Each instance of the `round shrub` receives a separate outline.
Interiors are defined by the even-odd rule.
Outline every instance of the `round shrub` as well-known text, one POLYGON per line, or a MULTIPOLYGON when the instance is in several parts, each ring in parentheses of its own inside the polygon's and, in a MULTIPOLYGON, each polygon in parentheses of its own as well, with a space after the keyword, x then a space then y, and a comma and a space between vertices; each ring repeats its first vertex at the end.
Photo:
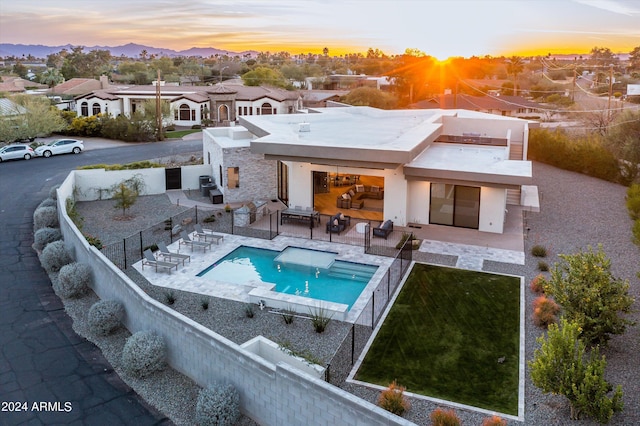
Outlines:
POLYGON ((122 304, 113 300, 103 300, 92 305, 88 312, 88 322, 90 329, 94 334, 101 335, 109 335, 119 328, 125 312, 122 304))
POLYGON ((59 272, 62 267, 72 262, 73 260, 70 254, 66 248, 63 240, 59 240, 48 244, 42 251, 40 258, 41 264, 48 273, 59 272))
POLYGON ((92 278, 92 271, 89 265, 80 263, 72 263, 65 265, 60 269, 54 289, 64 298, 77 298, 83 295, 88 291, 92 278))
POLYGON ((46 207, 56 207, 57 209, 57 201, 54 199, 50 198, 46 198, 39 204, 37 208, 46 207))
POLYGON ((49 243, 63 239, 60 229, 58 228, 45 227, 37 230, 34 235, 34 248, 40 251, 44 249, 49 243))
POLYGON ((531 249, 531 254, 536 257, 546 257, 547 255, 547 248, 541 245, 534 245, 531 249))
POLYGON ((221 426, 234 425, 240 416, 240 399, 239 394, 235 388, 231 385, 214 384, 206 389, 202 389, 199 393, 196 408, 196 423, 201 426, 221 426))
POLYGON ((553 300, 543 295, 535 299, 533 303, 534 314, 534 322, 538 327, 547 328, 551 324, 557 322, 557 316, 560 310, 559 305, 553 300))
POLYGON ((125 372, 135 377, 141 378, 166 368, 166 346, 162 337, 150 331, 141 331, 134 334, 128 338, 123 349, 122 358, 122 366, 125 372))
POLYGON ((543 286, 546 281, 546 279, 544 275, 543 274, 539 274, 531 281, 530 285, 530 289, 535 293, 540 294, 544 292, 544 290, 543 286))
POLYGON ((59 227, 58 214, 56 207, 40 207, 34 211, 33 219, 34 223, 34 230, 37 230, 46 227, 54 228, 59 227))
POLYGON ((49 191, 49 198, 54 199, 52 200, 57 200, 57 190, 59 187, 59 185, 54 185, 49 191))

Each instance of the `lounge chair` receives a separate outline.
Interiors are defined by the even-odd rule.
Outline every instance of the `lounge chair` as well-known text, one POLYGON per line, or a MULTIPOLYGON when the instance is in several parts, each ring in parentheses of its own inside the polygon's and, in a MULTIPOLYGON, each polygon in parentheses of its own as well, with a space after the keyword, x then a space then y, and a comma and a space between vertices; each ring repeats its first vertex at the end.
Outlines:
POLYGON ((195 241, 190 238, 186 231, 185 232, 184 230, 180 232, 181 238, 179 244, 184 245, 189 245, 193 251, 195 246, 196 247, 203 248, 204 251, 211 247, 211 243, 206 241, 195 241))
POLYGON ((384 238, 386 240, 391 232, 393 231, 393 223, 390 219, 381 224, 379 227, 373 228, 373 236, 378 237, 384 238))
POLYGON ((176 271, 179 263, 175 262, 169 262, 157 260, 153 254, 150 249, 144 250, 144 258, 142 261, 142 268, 143 270, 145 265, 146 265, 155 267, 156 273, 158 270, 158 268, 163 268, 171 272, 171 269, 175 267, 176 271))
POLYGON ((195 235, 197 239, 203 238, 206 242, 210 239, 218 244, 224 237, 223 235, 217 234, 212 231, 207 229, 203 229, 201 225, 195 223, 194 227, 195 231, 195 235))
POLYGON ((182 261, 183 267, 186 259, 190 262, 190 255, 171 252, 169 250, 164 242, 157 242, 157 246, 159 250, 159 254, 163 259, 167 259, 171 262, 173 258, 174 259, 182 261))

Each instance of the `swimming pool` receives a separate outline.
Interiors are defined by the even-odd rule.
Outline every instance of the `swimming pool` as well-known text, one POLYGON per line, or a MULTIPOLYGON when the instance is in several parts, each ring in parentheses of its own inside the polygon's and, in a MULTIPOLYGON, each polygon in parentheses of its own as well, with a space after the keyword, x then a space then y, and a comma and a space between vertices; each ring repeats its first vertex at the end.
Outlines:
POLYGON ((274 290, 281 293, 292 294, 332 302, 340 303, 352 306, 377 270, 378 266, 345 261, 335 259, 337 253, 292 247, 288 247, 282 251, 263 249, 245 246, 241 246, 196 275, 200 277, 210 277, 217 280, 239 284, 244 284, 251 281, 261 281, 275 284, 274 290))

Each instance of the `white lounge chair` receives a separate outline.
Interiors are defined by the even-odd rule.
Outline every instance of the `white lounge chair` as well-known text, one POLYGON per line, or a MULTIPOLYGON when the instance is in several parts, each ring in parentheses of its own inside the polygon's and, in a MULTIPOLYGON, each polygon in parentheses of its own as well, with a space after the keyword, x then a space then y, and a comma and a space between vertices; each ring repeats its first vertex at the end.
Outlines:
POLYGON ((181 261, 184 267, 185 260, 188 260, 190 263, 190 255, 171 252, 169 250, 164 242, 158 242, 157 246, 159 250, 160 257, 161 255, 163 259, 167 259, 171 262, 173 258, 174 259, 181 261))
POLYGON ((178 263, 174 262, 170 262, 162 261, 157 260, 153 254, 150 249, 144 250, 144 258, 142 261, 142 268, 143 270, 145 265, 154 266, 157 273, 159 267, 167 270, 171 273, 171 269, 175 268, 177 271, 178 263))
POLYGON ((224 237, 223 235, 217 234, 212 231, 207 229, 203 229, 201 225, 195 223, 194 227, 195 231, 195 236, 199 241, 201 237, 206 241, 215 241, 217 245, 224 237))
POLYGON ((205 251, 211 247, 211 243, 206 241, 195 241, 190 238, 186 231, 182 230, 180 234, 181 235, 181 239, 179 244, 184 245, 189 245, 193 251, 194 247, 204 248, 202 249, 205 251))

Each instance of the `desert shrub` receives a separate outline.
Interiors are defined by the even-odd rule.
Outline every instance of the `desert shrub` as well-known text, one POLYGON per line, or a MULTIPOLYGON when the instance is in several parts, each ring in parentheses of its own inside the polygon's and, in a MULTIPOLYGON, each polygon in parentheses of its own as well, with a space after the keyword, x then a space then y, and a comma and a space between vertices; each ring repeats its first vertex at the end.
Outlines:
POLYGON ((547 255, 547 250, 544 246, 540 245, 536 244, 538 245, 534 245, 531 249, 531 254, 536 257, 546 257, 547 255))
POLYGON ((531 281, 530 285, 530 289, 535 293, 536 293, 540 294, 544 292, 543 286, 544 282, 546 279, 544 275, 540 274, 539 274, 531 281))
POLYGON ((482 425, 483 426, 507 426, 507 421, 498 416, 494 415, 492 416, 484 419, 482 425))
POLYGON ((255 314, 254 311, 253 306, 250 304, 246 304, 244 308, 245 316, 248 318, 253 318, 255 314))
POLYGON ((392 413, 400 416, 410 409, 410 403, 407 398, 403 394, 406 388, 397 384, 395 380, 388 386, 388 388, 382 391, 378 399, 378 405, 382 408, 392 413))
POLYGON ((49 273, 58 272, 63 266, 72 262, 73 260, 70 254, 66 248, 63 240, 59 240, 50 243, 46 246, 44 248, 40 257, 42 267, 49 273))
POLYGON ((46 227, 54 228, 59 227, 58 214, 56 207, 42 207, 35 210, 33 216, 34 226, 34 230, 37 230, 46 227))
POLYGON ((205 217, 203 220, 204 223, 208 223, 215 222, 216 220, 215 214, 214 216, 212 213, 212 215, 205 217))
POLYGON ((231 384, 225 385, 214 383, 213 385, 200 391, 198 396, 196 408, 196 424, 203 426, 230 426, 235 424, 239 418, 240 414, 240 397, 238 392, 231 384))
POLYGON ((77 298, 82 296, 88 291, 92 278, 92 271, 89 265, 75 262, 62 266, 61 268, 54 288, 59 295, 65 298, 77 298))
POLYGON ((636 245, 640 245, 640 219, 636 219, 633 224, 632 228, 632 232, 633 236, 632 240, 636 245))
POLYGON ((51 198, 46 198, 39 204, 37 208, 46 207, 56 207, 57 209, 57 202, 55 199, 51 198))
POLYGON ((286 325, 291 324, 292 324, 294 320, 294 312, 291 310, 287 309, 282 311, 281 310, 281 315, 286 325))
POLYGON ((549 271, 549 266, 547 262, 542 261, 538 261, 538 270, 542 272, 546 272, 549 271))
POLYGON ((546 328, 551 324, 557 322, 557 315, 560 309, 558 305, 554 300, 547 297, 543 295, 535 299, 533 303, 534 313, 534 321, 537 326, 546 328))
POLYGON ((83 235, 87 242, 91 245, 95 247, 99 250, 103 249, 103 244, 100 238, 96 236, 90 235, 92 234, 83 233, 83 235))
POLYGON ((174 304, 176 300, 176 296, 174 292, 172 291, 168 291, 164 293, 165 303, 168 305, 172 305, 174 304))
POLYGON ((58 228, 45 227, 37 230, 34 235, 34 248, 40 251, 44 249, 49 243, 63 239, 60 229, 58 228))
POLYGON ((125 372, 135 377, 141 378, 166 368, 166 346, 162 337, 150 331, 141 331, 134 334, 128 338, 124 346, 122 354, 122 366, 125 372))
POLYGON ((627 189, 626 194, 626 206, 630 215, 631 219, 635 220, 640 218, 640 184, 633 184, 627 189))
POLYGON ((103 300, 92 305, 88 312, 88 322, 90 329, 94 334, 101 335, 106 335, 110 334, 120 327, 125 312, 122 304, 113 300, 103 300))
POLYGON ((332 316, 328 314, 326 310, 321 307, 311 311, 311 318, 313 327, 316 332, 320 333, 324 332, 331 320, 332 316))
POLYGON ((461 421, 453 409, 446 409, 438 408, 431 412, 430 417, 433 426, 461 426, 461 421))
POLYGON ((56 185, 49 189, 49 198, 54 199, 52 200, 57 200, 57 190, 59 187, 59 185, 56 185))
POLYGON ((207 297, 202 297, 200 300, 200 304, 202 309, 204 310, 208 310, 210 302, 210 299, 207 297))

